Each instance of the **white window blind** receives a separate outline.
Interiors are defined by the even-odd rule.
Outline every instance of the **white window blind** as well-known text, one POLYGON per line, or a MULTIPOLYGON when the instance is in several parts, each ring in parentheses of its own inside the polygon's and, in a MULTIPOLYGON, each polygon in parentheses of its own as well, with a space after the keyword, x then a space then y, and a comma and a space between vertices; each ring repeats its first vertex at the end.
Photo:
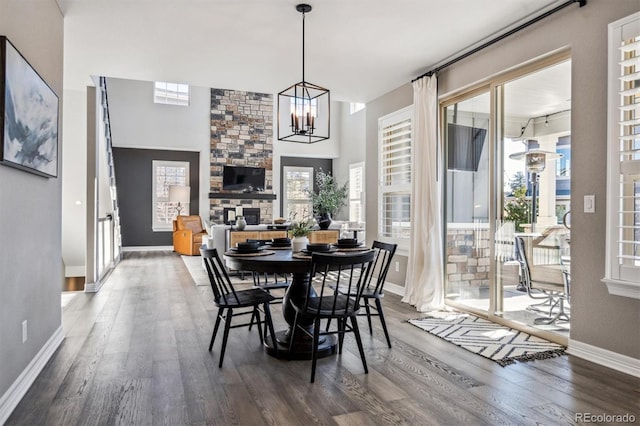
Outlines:
POLYGON ((402 245, 407 245, 409 240, 411 223, 410 213, 411 193, 411 160, 412 128, 411 124, 413 108, 409 107, 379 119, 379 174, 380 178, 379 189, 379 238, 397 242, 402 245))
POLYGON ((640 298, 640 12, 609 25, 609 132, 607 220, 607 269, 605 279, 611 294, 640 298))
POLYGON ((349 222, 364 222, 364 217, 364 162, 349 164, 349 222))
MULTIPOLYGON (((153 173, 152 192, 153 220, 152 225, 153 231, 172 231, 172 222, 177 214, 177 203, 173 202, 169 202, 169 186, 175 185, 184 186, 189 186, 189 163, 180 161, 171 161, 153 160, 152 165, 153 173)), ((189 215, 190 204, 186 203, 181 205, 182 208, 181 215, 189 215)))
POLYGON ((283 217, 291 219, 295 216, 295 220, 298 221, 304 218, 312 216, 312 206, 310 198, 307 191, 313 188, 313 167, 302 167, 284 166, 284 179, 283 217))

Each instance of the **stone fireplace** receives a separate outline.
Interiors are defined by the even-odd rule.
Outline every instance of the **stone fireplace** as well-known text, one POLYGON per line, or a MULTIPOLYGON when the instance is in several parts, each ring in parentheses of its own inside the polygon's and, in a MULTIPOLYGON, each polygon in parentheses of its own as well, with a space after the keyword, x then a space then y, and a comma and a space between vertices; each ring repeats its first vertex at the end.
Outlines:
POLYGON ((210 148, 210 196, 209 217, 212 223, 221 224, 226 223, 225 210, 240 207, 244 209, 258 209, 260 223, 271 223, 273 218, 273 202, 275 198, 273 191, 273 96, 269 94, 220 89, 211 89, 210 127, 211 131, 210 148), (265 192, 256 194, 241 194, 222 191, 223 165, 261 167, 265 168, 265 192))

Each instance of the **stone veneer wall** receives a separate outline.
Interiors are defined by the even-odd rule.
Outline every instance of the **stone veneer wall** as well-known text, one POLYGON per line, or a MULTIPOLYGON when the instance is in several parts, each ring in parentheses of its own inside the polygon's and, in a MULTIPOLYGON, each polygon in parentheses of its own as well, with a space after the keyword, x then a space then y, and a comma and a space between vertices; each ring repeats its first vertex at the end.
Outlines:
POLYGON ((489 247, 489 230, 460 227, 456 229, 447 228, 447 266, 446 271, 448 279, 448 286, 449 290, 489 287, 490 254, 489 247))
MULTIPOLYGON (((265 193, 273 193, 273 96, 269 94, 219 89, 211 89, 211 107, 210 118, 211 128, 210 151, 210 192, 222 192, 223 165, 262 167, 266 169, 265 193)), ((223 211, 225 207, 233 208, 238 206, 256 208, 260 208, 260 223, 271 223, 273 218, 273 200, 263 200, 223 198, 224 199, 210 199, 210 220, 214 223, 223 224, 223 211)))

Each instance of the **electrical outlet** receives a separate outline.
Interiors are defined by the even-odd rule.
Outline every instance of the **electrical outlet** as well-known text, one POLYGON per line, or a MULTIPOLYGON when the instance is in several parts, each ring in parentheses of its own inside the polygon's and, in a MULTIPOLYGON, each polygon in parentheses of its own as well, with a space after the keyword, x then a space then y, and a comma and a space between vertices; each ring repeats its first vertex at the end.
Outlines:
POLYGON ((395 264, 395 272, 399 272, 400 271, 399 262, 400 261, 396 261, 395 264))
POLYGON ((23 344, 27 341, 28 337, 27 331, 28 329, 28 325, 27 320, 24 320, 22 323, 22 342, 23 344))

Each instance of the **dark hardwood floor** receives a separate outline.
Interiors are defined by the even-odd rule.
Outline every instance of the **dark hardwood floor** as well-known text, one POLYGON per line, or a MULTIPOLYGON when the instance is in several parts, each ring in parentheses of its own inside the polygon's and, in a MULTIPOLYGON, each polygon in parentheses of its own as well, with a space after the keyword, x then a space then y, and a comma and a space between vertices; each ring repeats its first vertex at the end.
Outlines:
MULTIPOLYGON (((576 424, 575 413, 610 414, 632 413, 640 423, 640 379, 570 356, 503 367, 432 336, 405 322, 421 315, 394 295, 387 294, 383 302, 393 347, 389 350, 377 320, 373 336, 369 335, 364 318, 359 318, 370 372, 365 376, 353 336, 347 336, 343 355, 319 359, 315 384, 309 384, 310 361, 287 361, 270 358, 261 347, 256 330, 232 329, 223 368, 217 368, 221 338, 217 339, 213 354, 207 351, 215 313, 210 287, 196 286, 179 256, 171 252, 128 252, 98 294, 78 294, 63 308, 64 341, 9 419, 7 425, 100 425, 104 424, 231 425, 350 425, 399 424, 420 425, 576 424)), ((280 305, 273 307, 277 330, 285 327, 280 305)))

